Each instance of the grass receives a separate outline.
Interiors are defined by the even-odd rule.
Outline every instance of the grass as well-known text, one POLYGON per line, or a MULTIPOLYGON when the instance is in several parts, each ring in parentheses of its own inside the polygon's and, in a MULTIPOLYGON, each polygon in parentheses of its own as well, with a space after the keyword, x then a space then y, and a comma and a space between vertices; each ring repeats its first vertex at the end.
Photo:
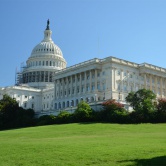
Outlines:
POLYGON ((37 127, 3 131, 0 132, 0 166, 87 166, 85 165, 94 166, 134 166, 150 166, 154 165, 159 166, 161 165, 166 166, 166 124, 148 124, 130 125, 108 124, 102 124, 98 123, 96 124, 78 124, 56 125, 37 127))

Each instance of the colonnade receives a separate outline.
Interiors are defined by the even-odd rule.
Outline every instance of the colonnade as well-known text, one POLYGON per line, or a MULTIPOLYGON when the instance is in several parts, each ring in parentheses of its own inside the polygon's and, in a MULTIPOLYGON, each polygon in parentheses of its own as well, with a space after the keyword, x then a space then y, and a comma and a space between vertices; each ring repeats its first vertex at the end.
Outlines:
POLYGON ((141 73, 141 75, 138 74, 140 73, 135 74, 137 73, 122 70, 122 69, 118 69, 114 67, 111 68, 112 72, 112 90, 117 91, 115 90, 120 90, 118 91, 122 92, 124 91, 123 86, 124 88, 124 84, 128 86, 127 87, 126 91, 130 91, 130 85, 134 86, 132 90, 134 91, 144 87, 145 89, 149 89, 148 88, 153 91, 157 94, 160 93, 160 95, 165 95, 166 97, 166 78, 156 75, 155 75, 148 73, 141 73), (119 70, 120 70, 120 74, 118 79, 115 73, 119 70), (118 89, 117 84, 118 83, 120 87, 120 89, 118 89), (130 74, 132 74, 132 78, 130 78, 130 74), (126 72, 126 76, 125 77, 124 72, 126 72), (136 89, 136 86, 138 86, 138 89, 136 89))
POLYGON ((99 88, 99 83, 101 84, 100 80, 98 79, 99 77, 99 73, 102 71, 98 69, 93 69, 91 70, 90 70, 71 75, 66 77, 55 80, 55 93, 56 99, 64 97, 69 97, 74 96, 78 94, 83 94, 87 92, 97 91, 99 88))
POLYGON ((49 71, 33 71, 35 72, 31 72, 25 73, 23 75, 23 83, 36 82, 53 82, 52 78, 53 74, 53 72, 49 71))
POLYGON ((158 91, 162 97, 162 95, 166 96, 166 78, 160 76, 154 75, 148 73, 147 75, 147 73, 143 73, 144 79, 144 87, 146 90, 149 85, 151 91, 152 90, 153 92, 153 89, 155 93, 158 94, 158 91))

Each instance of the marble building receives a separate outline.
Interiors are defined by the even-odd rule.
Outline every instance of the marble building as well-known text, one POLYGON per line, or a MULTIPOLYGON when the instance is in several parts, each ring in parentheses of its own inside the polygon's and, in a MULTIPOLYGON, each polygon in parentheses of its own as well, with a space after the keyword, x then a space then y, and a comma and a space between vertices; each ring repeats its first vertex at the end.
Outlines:
POLYGON ((61 50, 53 41, 51 37, 52 32, 50 29, 48 19, 46 28, 44 32, 44 39, 33 48, 30 56, 26 62, 26 65, 19 74, 18 81, 15 86, 5 87, 0 88, 0 100, 5 93, 16 99, 20 106, 26 109, 33 108, 36 112, 55 113, 61 110, 69 110, 74 109, 81 100, 87 101, 92 106, 99 104, 108 99, 114 99, 127 105, 125 98, 129 92, 144 88, 152 90, 158 97, 166 97, 166 69, 147 63, 139 64, 110 56, 103 59, 95 58, 66 68, 67 61, 64 58, 61 50))

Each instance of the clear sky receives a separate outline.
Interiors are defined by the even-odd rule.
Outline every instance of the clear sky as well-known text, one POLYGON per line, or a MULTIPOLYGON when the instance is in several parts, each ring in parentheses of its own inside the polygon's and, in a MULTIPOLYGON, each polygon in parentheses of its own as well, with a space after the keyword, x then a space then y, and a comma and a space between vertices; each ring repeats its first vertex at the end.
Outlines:
POLYGON ((52 37, 55 43, 60 47, 67 62, 67 67, 96 57, 99 58, 104 58, 108 56, 112 56, 134 62, 138 63, 142 63, 146 62, 161 67, 166 68, 166 0, 0 0, 0 82, 0 87, 14 85, 15 81, 15 71, 16 67, 19 69, 22 62, 26 65, 26 61, 30 55, 32 50, 43 38, 43 33, 46 27, 46 23, 48 18, 50 19, 50 28, 53 32, 52 37))

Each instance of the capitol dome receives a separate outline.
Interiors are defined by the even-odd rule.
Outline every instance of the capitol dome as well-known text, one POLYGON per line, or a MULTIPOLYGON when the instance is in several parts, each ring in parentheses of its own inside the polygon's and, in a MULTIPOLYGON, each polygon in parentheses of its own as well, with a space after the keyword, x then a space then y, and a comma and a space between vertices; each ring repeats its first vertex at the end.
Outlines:
POLYGON ((52 32, 49 27, 49 24, 48 24, 45 31, 44 32, 44 39, 37 45, 36 45, 32 51, 31 56, 32 57, 40 55, 42 55, 40 56, 48 54, 51 55, 49 54, 53 55, 63 57, 62 51, 61 50, 53 41, 51 37, 52 32))
POLYGON ((23 75, 22 82, 23 84, 27 84, 32 87, 39 88, 45 88, 50 85, 53 86, 53 77, 55 72, 64 68, 66 68, 66 61, 63 57, 62 51, 61 50, 54 42, 51 37, 52 31, 50 30, 49 23, 50 23, 48 19, 46 28, 44 32, 44 39, 38 44, 34 47, 32 51, 30 56, 26 62, 26 66, 23 71, 23 75))

